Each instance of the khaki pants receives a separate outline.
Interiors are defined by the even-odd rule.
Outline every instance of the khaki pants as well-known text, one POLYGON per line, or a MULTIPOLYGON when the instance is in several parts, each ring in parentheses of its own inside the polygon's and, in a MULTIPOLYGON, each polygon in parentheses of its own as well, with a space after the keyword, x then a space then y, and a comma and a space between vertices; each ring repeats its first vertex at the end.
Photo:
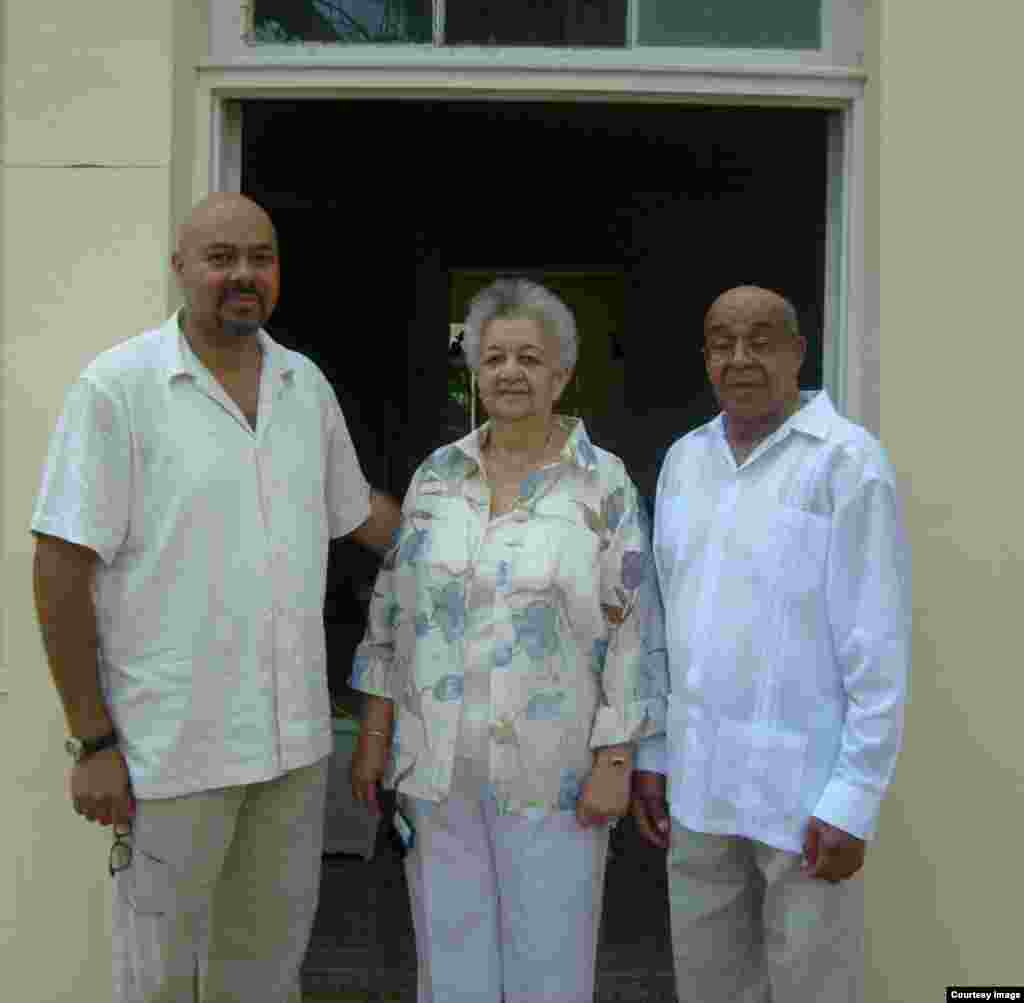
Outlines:
POLYGON ((863 889, 860 875, 837 885, 802 875, 799 856, 741 837, 697 833, 683 828, 673 820, 668 866, 673 948, 679 1003, 860 1003, 863 968, 863 889))
POLYGON ((266 782, 214 790, 176 798, 139 800, 135 812, 131 866, 116 875, 114 902, 114 1003, 299 1003, 299 970, 307 947, 318 898, 327 760, 266 782))

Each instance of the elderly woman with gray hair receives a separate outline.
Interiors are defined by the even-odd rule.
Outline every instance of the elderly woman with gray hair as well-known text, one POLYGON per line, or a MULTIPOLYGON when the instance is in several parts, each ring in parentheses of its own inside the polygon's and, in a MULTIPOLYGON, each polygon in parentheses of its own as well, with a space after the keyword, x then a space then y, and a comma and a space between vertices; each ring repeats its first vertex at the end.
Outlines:
POLYGON ((592 997, 609 823, 627 812, 634 742, 664 731, 667 682, 661 606, 653 568, 645 510, 621 460, 590 443, 583 422, 553 413, 576 363, 577 342, 573 315, 555 294, 523 279, 497 281, 472 300, 463 345, 490 420, 466 437, 433 453, 417 470, 404 501, 402 527, 377 580, 366 636, 356 654, 351 684, 368 695, 352 770, 353 795, 376 812, 378 781, 392 785, 415 837, 406 861, 419 960, 419 1003, 589 1003, 592 997))

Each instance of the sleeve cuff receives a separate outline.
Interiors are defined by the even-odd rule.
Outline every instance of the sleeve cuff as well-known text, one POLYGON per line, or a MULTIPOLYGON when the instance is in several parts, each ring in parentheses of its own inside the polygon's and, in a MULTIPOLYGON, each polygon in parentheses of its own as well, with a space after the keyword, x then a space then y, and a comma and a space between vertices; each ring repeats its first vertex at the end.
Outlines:
POLYGON ((634 770, 657 773, 663 775, 668 774, 667 763, 667 736, 663 733, 643 738, 637 742, 634 758, 634 770))
POLYGON ((331 513, 329 525, 329 534, 331 539, 337 539, 347 536, 364 524, 372 514, 369 485, 367 485, 366 497, 355 503, 343 513, 331 513))
POLYGON ((664 699, 653 698, 630 704, 624 714, 618 710, 606 705, 599 707, 595 716, 589 744, 592 749, 607 746, 638 742, 653 735, 664 733, 666 708, 664 699))
POLYGON ((392 690, 393 668, 391 659, 377 655, 357 654, 353 660, 353 668, 348 682, 353 689, 366 694, 391 700, 395 699, 392 690))
POLYGON ((814 816, 863 840, 869 840, 874 837, 882 797, 875 793, 849 784, 841 780, 833 779, 826 787, 814 811, 814 816))
POLYGON ((44 516, 37 516, 32 521, 30 527, 31 532, 52 536, 94 551, 108 567, 113 563, 121 544, 121 540, 117 539, 111 534, 104 534, 66 525, 58 520, 50 519, 44 516))

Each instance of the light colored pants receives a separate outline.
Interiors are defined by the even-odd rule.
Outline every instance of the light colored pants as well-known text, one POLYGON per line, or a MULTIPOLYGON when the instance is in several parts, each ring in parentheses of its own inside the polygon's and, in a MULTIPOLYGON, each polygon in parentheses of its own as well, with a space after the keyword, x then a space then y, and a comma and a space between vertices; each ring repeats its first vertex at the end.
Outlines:
POLYGON ((318 899, 326 776, 326 759, 267 782, 208 791, 176 798, 138 800, 134 822, 132 864, 114 878, 114 1003, 299 1003, 299 971, 308 943, 318 899))
POLYGON ((536 820, 514 815, 497 816, 494 799, 471 800, 451 795, 442 806, 404 796, 400 801, 416 828, 416 845, 405 859, 418 952, 418 1003, 591 1003, 608 839, 608 827, 580 829, 573 812, 561 811, 536 820))
POLYGON ((859 1003, 863 970, 863 887, 860 875, 835 885, 800 873, 801 857, 746 838, 698 833, 685 829, 673 820, 668 866, 673 948, 679 1003, 859 1003))

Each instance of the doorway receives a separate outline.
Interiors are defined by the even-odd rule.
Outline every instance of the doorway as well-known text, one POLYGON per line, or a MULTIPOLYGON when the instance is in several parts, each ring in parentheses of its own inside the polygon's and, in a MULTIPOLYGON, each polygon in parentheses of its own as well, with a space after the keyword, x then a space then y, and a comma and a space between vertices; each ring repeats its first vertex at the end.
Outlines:
MULTIPOLYGON (((283 274, 282 300, 269 326, 277 340, 314 358, 335 387, 369 480, 401 497, 418 462, 454 435, 450 390, 449 325, 461 322, 470 295, 498 274, 525 274, 553 287, 574 309, 581 335, 580 370, 562 405, 582 416, 595 443, 619 455, 650 504, 662 459, 673 441, 716 413, 700 357, 702 316, 713 297, 730 286, 748 282, 781 290, 794 302, 809 345, 801 385, 821 387, 825 304, 829 112, 825 111, 578 102, 396 100, 318 101, 255 100, 243 102, 242 190, 269 209, 279 231, 283 274)), ((386 841, 372 861, 332 859, 325 866, 320 911, 305 972, 312 988, 408 991, 416 976, 402 870, 386 841)), ((614 999, 672 998, 663 864, 624 822, 609 866, 599 966, 599 993, 614 999)), ((353 544, 332 544, 325 617, 332 698, 353 711, 359 702, 344 683, 361 633, 376 562, 353 544)))
POLYGON ((808 387, 822 386, 822 332, 825 304, 829 111, 816 110, 558 102, 366 100, 256 100, 243 102, 242 189, 270 210, 280 233, 284 272, 283 296, 270 326, 276 338, 312 356, 335 384, 371 480, 400 494, 419 461, 442 441, 448 323, 452 320, 452 275, 514 269, 537 276, 605 272, 621 276, 621 321, 615 348, 621 379, 623 413, 593 438, 622 457, 642 492, 652 496, 660 461, 671 442, 715 413, 699 354, 701 320, 710 299, 729 286, 749 282, 782 290, 795 302, 809 347, 801 382, 808 387))

